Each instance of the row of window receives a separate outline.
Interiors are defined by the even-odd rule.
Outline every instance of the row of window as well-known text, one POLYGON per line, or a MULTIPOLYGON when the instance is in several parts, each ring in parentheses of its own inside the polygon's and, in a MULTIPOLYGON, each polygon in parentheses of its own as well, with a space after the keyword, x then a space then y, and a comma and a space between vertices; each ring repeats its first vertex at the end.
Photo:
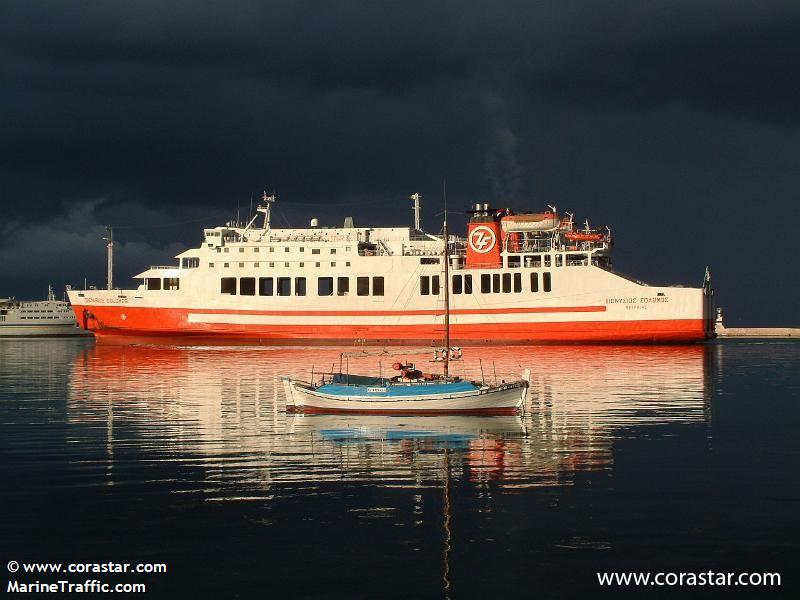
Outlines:
MULTIPOLYGON (((231 277, 222 277, 220 281, 220 290, 221 294, 253 296, 307 296, 307 277, 243 277, 239 278, 231 277)), ((317 296, 333 296, 335 291, 338 296, 348 295, 350 291, 350 277, 318 277, 317 282, 317 296)), ((356 295, 361 296, 384 296, 385 290, 384 277, 380 276, 373 277, 356 277, 356 295)))
MULTIPOLYGON (((217 252, 229 253, 230 249, 229 247, 216 247, 217 252)), ((317 255, 321 254, 321 249, 317 248, 311 248, 311 255, 317 255)), ((332 255, 337 254, 337 248, 330 248, 328 252, 332 255)), ((252 251, 255 253, 260 253, 260 247, 252 247, 252 251)), ((269 247, 267 252, 274 253, 275 251, 275 247, 269 247)), ((284 251, 288 253, 293 249, 290 247, 284 247, 284 251)), ((239 252, 244 253, 247 249, 244 247, 239 247, 239 252)), ((305 247, 298 247, 299 252, 305 252, 305 247)), ((351 247, 349 246, 344 249, 347 252, 351 251, 351 247)))
MULTIPOLYGON (((288 262, 284 262, 284 268, 292 268, 296 267, 303 268, 306 266, 306 262, 300 262, 295 264, 288 262)), ((258 262, 251 263, 239 262, 238 265, 239 268, 244 268, 247 264, 251 264, 255 268, 259 268, 262 264, 258 262)), ((271 262, 267 263, 263 263, 264 267, 274 268, 276 264, 275 262, 271 262)), ((230 268, 230 263, 222 263, 222 268, 230 268)), ((337 267, 337 262, 329 262, 330 267, 337 267)), ((321 262, 314 263, 315 268, 321 268, 321 262)), ((350 267, 352 262, 346 261, 344 264, 345 267, 350 267)), ((215 267, 215 263, 211 262, 208 265, 210 269, 215 267)))
POLYGON ((179 290, 180 286, 180 278, 163 278, 163 286, 161 278, 146 278, 146 290, 179 290))
MULTIPOLYGON (((522 273, 495 273, 493 274, 480 274, 480 293, 522 293, 522 273)), ((457 274, 452 276, 452 294, 473 294, 473 277, 470 273, 465 275, 457 274)), ((420 295, 438 295, 440 287, 439 276, 420 276, 420 295)), ((542 291, 549 293, 552 289, 552 280, 550 272, 543 272, 542 277, 542 291)), ((530 292, 540 292, 539 277, 539 272, 531 272, 530 277, 530 292)))

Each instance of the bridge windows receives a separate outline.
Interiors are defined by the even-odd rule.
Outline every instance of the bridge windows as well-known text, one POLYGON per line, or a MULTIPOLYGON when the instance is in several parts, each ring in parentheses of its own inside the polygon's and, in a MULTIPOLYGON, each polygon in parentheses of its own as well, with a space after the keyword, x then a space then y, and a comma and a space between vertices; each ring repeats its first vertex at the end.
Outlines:
POLYGON ((225 277, 220 279, 221 283, 220 289, 222 294, 236 295, 237 285, 237 281, 235 277, 225 277))
POLYGON ((147 278, 146 281, 147 286, 147 290, 161 290, 161 278, 147 278))
POLYGON ((420 264, 425 265, 431 265, 440 264, 440 258, 436 257, 424 257, 420 258, 420 264))
POLYGON ((163 278, 163 290, 179 290, 180 284, 180 279, 175 277, 171 278, 163 278))
POLYGON ((197 257, 184 257, 181 262, 182 262, 181 266, 185 269, 195 268, 199 267, 199 263, 200 259, 197 257))

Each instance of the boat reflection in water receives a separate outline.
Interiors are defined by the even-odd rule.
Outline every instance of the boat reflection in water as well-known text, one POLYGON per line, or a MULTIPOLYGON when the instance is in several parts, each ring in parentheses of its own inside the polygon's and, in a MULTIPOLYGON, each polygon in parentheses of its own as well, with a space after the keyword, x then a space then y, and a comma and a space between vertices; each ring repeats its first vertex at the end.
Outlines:
MULTIPOLYGON (((479 380, 500 381, 527 367, 532 370, 528 412, 523 416, 497 417, 444 416, 426 417, 287 415, 279 373, 325 370, 338 361, 341 349, 120 346, 98 345, 88 347, 73 360, 67 414, 71 424, 91 424, 105 436, 108 483, 114 483, 114 458, 117 447, 143 452, 143 460, 171 461, 203 469, 203 480, 215 483, 210 497, 222 500, 264 497, 282 486, 297 487, 307 482, 360 481, 389 486, 438 485, 442 480, 442 450, 448 447, 454 475, 472 482, 494 482, 507 487, 570 485, 576 473, 613 469, 613 441, 632 435, 633 427, 680 423, 697 424, 709 420, 709 346, 619 347, 471 348, 473 371, 455 374, 479 380)), ((349 359, 351 370, 374 368, 375 356, 349 359)), ((430 356, 409 351, 407 359, 420 363, 430 356)))

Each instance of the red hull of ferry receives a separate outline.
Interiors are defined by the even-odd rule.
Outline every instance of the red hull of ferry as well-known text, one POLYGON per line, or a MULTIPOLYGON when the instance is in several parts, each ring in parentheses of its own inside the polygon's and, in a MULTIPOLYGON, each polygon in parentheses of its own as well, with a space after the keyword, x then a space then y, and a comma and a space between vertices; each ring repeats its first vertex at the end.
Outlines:
MULTIPOLYGON (((80 325, 102 337, 191 339, 196 342, 235 342, 267 344, 339 344, 352 342, 383 345, 414 343, 440 345, 443 328, 441 324, 401 325, 302 325, 189 323, 188 312, 198 312, 194 309, 142 308, 126 306, 73 306, 80 325)), ((682 343, 699 342, 714 336, 705 329, 704 319, 672 320, 585 321, 529 323, 525 322, 462 324, 451 324, 451 343, 461 344, 594 343, 682 343)), ((544 310, 530 309, 523 312, 604 312, 604 307, 556 307, 544 310)), ((270 314, 250 311, 231 311, 205 310, 200 312, 235 314, 270 314)), ((414 315, 422 313, 393 311, 391 315, 402 314, 414 315)))

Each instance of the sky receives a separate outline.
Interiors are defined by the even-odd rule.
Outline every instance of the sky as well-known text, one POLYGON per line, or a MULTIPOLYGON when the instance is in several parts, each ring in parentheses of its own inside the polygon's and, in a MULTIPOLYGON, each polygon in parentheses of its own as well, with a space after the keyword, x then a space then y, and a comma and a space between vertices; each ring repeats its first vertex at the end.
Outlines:
POLYGON ((245 215, 264 189, 278 194, 275 224, 302 226, 315 216, 326 226, 354 215, 357 225, 403 226, 412 224, 410 193, 423 195, 423 229, 439 231, 443 181, 455 226, 464 234, 465 212, 476 201, 523 211, 553 205, 595 225, 610 225, 615 236, 614 263, 617 270, 653 284, 700 285, 708 264, 728 325, 799 326, 800 285, 793 243, 800 232, 800 5, 796 2, 606 2, 536 1, 376 2, 148 0, 51 2, 4 0, 0 14, 0 297, 39 298, 53 285, 105 284, 105 225, 112 224, 117 242, 115 284, 124 288, 149 264, 172 264, 174 255, 201 242, 202 229, 245 215))

